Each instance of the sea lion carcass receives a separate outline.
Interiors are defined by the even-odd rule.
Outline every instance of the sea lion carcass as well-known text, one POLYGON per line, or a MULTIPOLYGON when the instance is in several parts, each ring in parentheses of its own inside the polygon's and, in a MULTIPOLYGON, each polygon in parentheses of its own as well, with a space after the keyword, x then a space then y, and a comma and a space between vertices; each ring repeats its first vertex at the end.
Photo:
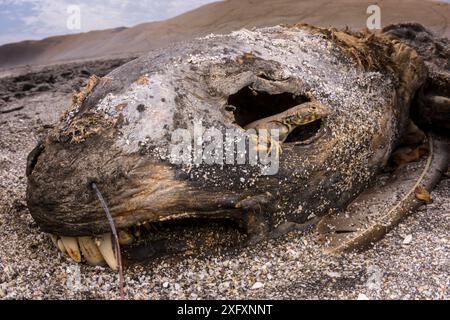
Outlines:
MULTIPOLYGON (((106 197, 116 227, 127 237, 129 229, 141 224, 190 218, 235 220, 257 240, 290 223, 303 223, 313 216, 321 216, 335 209, 344 208, 369 185, 374 176, 384 167, 409 123, 411 104, 416 107, 416 114, 426 112, 423 97, 438 96, 448 102, 448 40, 435 38, 421 26, 413 24, 392 27, 378 34, 348 32, 298 25, 236 31, 228 35, 213 35, 153 52, 120 67, 101 79, 94 79, 74 100, 74 106, 62 118, 60 123, 30 155, 27 170, 28 178, 27 201, 30 212, 42 230, 52 234, 56 244, 79 262, 83 256, 95 263, 102 260, 95 243, 104 251, 111 250, 108 221, 91 187, 94 182, 106 197), (266 174, 262 164, 236 163, 172 163, 169 156, 174 134, 179 128, 193 133, 198 122, 206 129, 213 128, 224 134, 228 128, 244 132, 252 122, 263 128, 267 118, 289 126, 281 142, 278 167, 276 173, 266 174), (427 56, 420 41, 419 36, 435 44, 434 53, 427 56), (291 108, 299 108, 297 119, 286 121, 291 108), (443 58, 447 66, 437 65, 443 58)), ((115 266, 114 258, 109 257, 108 264, 115 266)))

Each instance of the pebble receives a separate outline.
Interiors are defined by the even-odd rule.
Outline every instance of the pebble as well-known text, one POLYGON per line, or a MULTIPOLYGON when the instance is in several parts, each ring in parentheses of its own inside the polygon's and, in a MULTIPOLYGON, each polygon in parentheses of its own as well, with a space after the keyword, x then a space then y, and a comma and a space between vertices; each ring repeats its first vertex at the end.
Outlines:
POLYGON ((406 245, 411 243, 413 238, 411 234, 408 234, 403 240, 402 244, 406 245))
POLYGON ((359 293, 361 294, 358 294, 357 300, 369 300, 369 299, 365 294, 359 293))
POLYGON ((253 290, 259 289, 264 287, 264 284, 260 282, 256 282, 256 284, 255 282, 251 288, 253 290))
POLYGON ((337 272, 329 271, 328 272, 324 273, 328 276, 332 278, 337 278, 341 277, 341 273, 337 272))

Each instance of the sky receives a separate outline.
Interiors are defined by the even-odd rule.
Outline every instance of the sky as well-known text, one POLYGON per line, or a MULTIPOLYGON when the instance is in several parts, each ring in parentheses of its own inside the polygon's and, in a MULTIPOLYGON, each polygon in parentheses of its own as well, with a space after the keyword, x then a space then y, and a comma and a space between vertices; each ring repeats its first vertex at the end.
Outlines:
POLYGON ((36 40, 55 35, 84 32, 125 26, 130 27, 140 23, 167 19, 216 0, 84 0, 0 0, 0 44, 32 39, 36 40))

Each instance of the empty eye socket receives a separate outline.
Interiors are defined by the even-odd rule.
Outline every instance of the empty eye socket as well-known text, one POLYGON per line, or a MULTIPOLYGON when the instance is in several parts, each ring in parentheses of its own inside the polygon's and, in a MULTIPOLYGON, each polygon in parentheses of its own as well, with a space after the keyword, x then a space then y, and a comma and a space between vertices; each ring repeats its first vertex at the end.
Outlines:
MULTIPOLYGON (((269 117, 283 112, 300 104, 311 101, 308 97, 301 95, 295 95, 290 92, 286 92, 278 94, 273 94, 263 91, 256 91, 248 86, 243 88, 236 93, 228 97, 228 104, 225 109, 226 110, 233 113, 235 119, 235 123, 243 128, 247 125, 255 121, 269 117)), ((313 141, 314 137, 318 135, 323 122, 321 117, 311 122, 305 124, 299 125, 293 130, 289 134, 283 143, 307 144, 313 141)), ((316 110, 317 106, 312 106, 311 109, 316 110)))
POLYGON ((294 130, 291 131, 285 140, 285 143, 305 143, 312 138, 318 134, 320 129, 322 125, 322 119, 318 119, 314 121, 306 124, 297 126, 294 130))
POLYGON ((273 94, 263 91, 258 91, 246 86, 234 94, 228 97, 228 106, 226 109, 233 113, 237 125, 244 127, 254 121, 278 114, 287 110, 297 105, 310 101, 308 97, 300 95, 295 95, 289 92, 285 92, 277 94, 273 94))

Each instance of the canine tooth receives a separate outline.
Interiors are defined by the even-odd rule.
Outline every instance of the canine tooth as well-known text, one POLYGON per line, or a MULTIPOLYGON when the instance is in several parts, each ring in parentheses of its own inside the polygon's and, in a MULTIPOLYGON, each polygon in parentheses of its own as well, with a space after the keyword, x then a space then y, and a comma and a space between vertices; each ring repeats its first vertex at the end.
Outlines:
POLYGON ((111 233, 109 233, 102 235, 99 239, 99 243, 98 248, 101 253, 103 256, 106 262, 112 270, 117 271, 118 267, 118 262, 115 253, 113 249, 111 233))
POLYGON ((96 244, 92 238, 87 236, 85 237, 79 237, 78 240, 79 245, 82 253, 88 263, 89 264, 94 266, 103 264, 104 260, 104 259, 96 244))
POLYGON ((81 255, 78 244, 77 239, 78 238, 72 237, 66 237, 62 236, 61 239, 63 244, 66 249, 69 256, 76 262, 81 262, 81 255))
POLYGON ((57 242, 57 246, 60 251, 65 254, 66 253, 67 253, 66 249, 61 239, 58 239, 57 242))
POLYGON ((119 242, 122 245, 127 245, 131 244, 134 240, 133 236, 128 232, 124 230, 119 230, 118 234, 119 242))
POLYGON ((56 235, 50 234, 50 237, 53 243, 57 248, 58 246, 58 237, 56 235))

